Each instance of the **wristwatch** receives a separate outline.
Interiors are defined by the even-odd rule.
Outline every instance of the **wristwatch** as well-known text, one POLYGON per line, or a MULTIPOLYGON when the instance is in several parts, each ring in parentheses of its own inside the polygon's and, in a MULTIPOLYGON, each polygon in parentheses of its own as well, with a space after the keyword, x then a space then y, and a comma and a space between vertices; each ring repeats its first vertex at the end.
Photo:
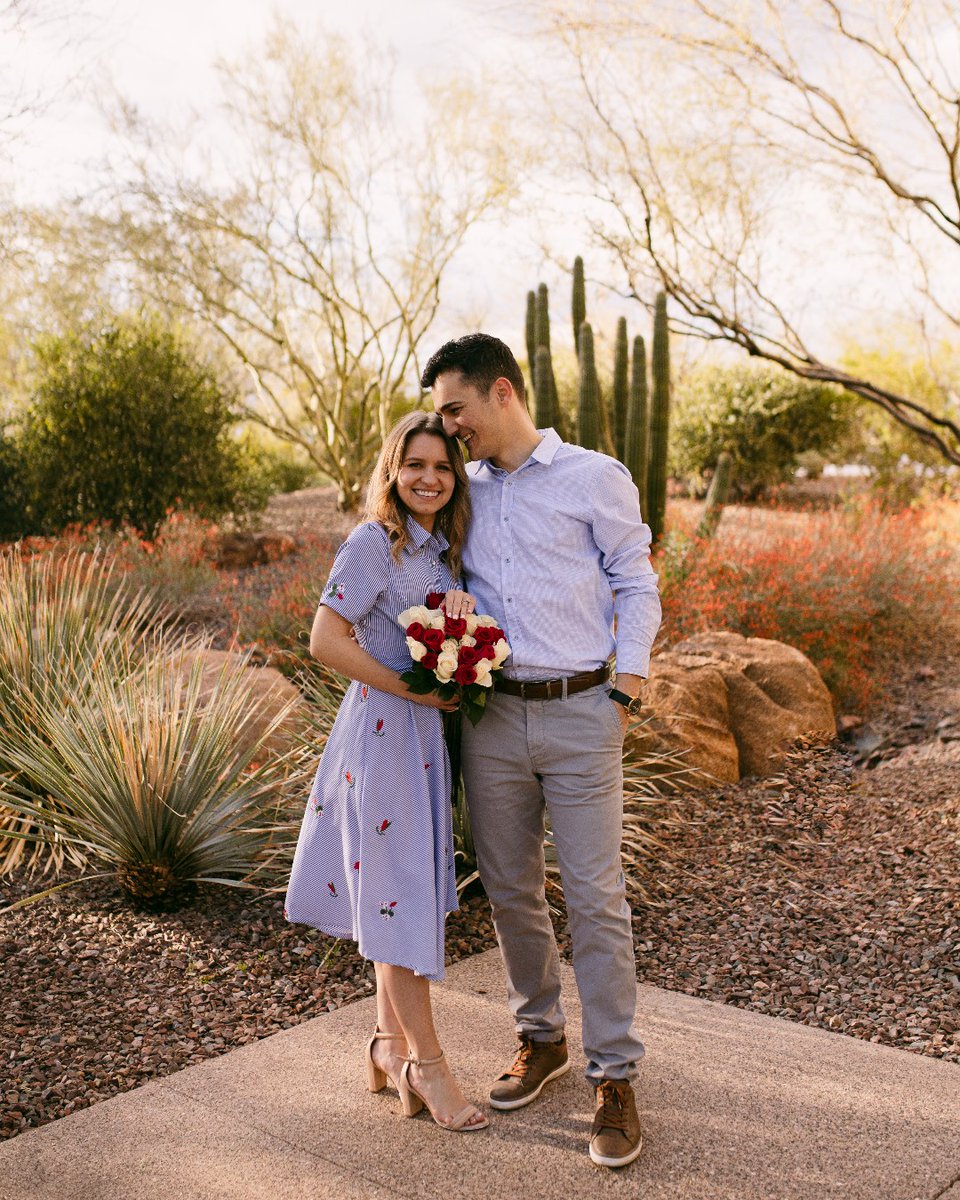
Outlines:
POLYGON ((631 697, 627 694, 612 687, 608 693, 610 699, 623 706, 629 716, 636 716, 642 711, 642 701, 641 697, 631 697))

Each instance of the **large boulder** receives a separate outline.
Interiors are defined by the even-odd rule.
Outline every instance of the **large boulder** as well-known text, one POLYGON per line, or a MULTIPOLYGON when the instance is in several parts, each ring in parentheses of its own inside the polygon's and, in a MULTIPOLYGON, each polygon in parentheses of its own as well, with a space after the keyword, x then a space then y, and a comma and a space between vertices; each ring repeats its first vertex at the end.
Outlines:
POLYGON ((276 668, 250 665, 245 655, 233 652, 208 649, 186 650, 181 658, 183 675, 188 676, 199 659, 201 700, 210 696, 225 671, 229 676, 238 671, 242 676, 242 685, 249 695, 251 718, 244 730, 244 738, 260 741, 264 754, 280 754, 291 748, 297 740, 297 731, 306 720, 306 703, 299 689, 276 668), (265 733, 280 713, 285 713, 281 722, 269 734, 265 733))
POLYGON ((836 726, 830 694, 813 664, 799 651, 780 642, 723 632, 708 632, 688 638, 653 659, 644 703, 651 720, 651 729, 670 749, 688 746, 687 761, 725 783, 743 777, 773 774, 781 767, 786 749, 798 736, 825 742, 835 736, 836 726))

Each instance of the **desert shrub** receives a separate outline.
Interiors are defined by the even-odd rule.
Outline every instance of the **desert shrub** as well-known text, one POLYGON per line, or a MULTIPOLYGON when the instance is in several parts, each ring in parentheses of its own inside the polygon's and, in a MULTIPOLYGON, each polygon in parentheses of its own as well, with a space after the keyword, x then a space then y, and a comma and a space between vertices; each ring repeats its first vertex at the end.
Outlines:
POLYGON ((687 534, 691 565, 680 586, 670 586, 669 564, 665 573, 663 642, 670 644, 699 631, 724 630, 782 641, 806 653, 817 666, 838 705, 866 705, 882 681, 884 668, 907 652, 921 650, 930 639, 943 637, 944 623, 956 607, 953 551, 947 539, 932 534, 934 514, 924 508, 887 512, 876 500, 857 507, 818 513, 801 513, 739 533, 724 532, 715 540, 698 542, 687 534))
POLYGON ((0 541, 16 539, 26 531, 26 502, 20 450, 14 439, 0 428, 0 541))
POLYGON ((250 466, 251 477, 256 481, 256 487, 267 497, 277 494, 284 494, 309 487, 318 486, 327 481, 321 477, 316 464, 309 460, 303 451, 284 442, 269 441, 249 435, 241 442, 250 466))
POLYGON ((24 418, 19 440, 23 456, 30 531, 51 533, 73 523, 103 521, 116 525, 128 524, 152 536, 171 507, 181 506, 210 517, 262 504, 266 498, 247 468, 241 446, 229 434, 234 420, 231 397, 178 333, 149 318, 122 318, 93 336, 74 334, 47 337, 36 344, 37 374, 31 405, 24 418))
POLYGON ((676 389, 676 416, 671 433, 672 473, 692 491, 700 495, 722 451, 727 450, 733 457, 733 494, 740 498, 754 499, 773 486, 793 476, 799 456, 816 451, 824 456, 841 441, 849 429, 852 401, 836 388, 810 384, 775 367, 710 368, 691 373, 676 389))

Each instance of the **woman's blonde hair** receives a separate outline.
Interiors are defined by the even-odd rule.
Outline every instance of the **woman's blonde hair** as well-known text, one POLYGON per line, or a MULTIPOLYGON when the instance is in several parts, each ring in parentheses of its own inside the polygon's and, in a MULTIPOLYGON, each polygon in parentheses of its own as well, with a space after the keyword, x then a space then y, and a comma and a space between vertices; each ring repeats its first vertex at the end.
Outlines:
POLYGON ((419 434, 427 434, 439 438, 445 445, 454 474, 454 489, 451 498, 436 516, 435 529, 443 532, 450 546, 445 560, 453 578, 460 578, 462 551, 471 515, 468 482, 462 453, 456 440, 445 433, 441 419, 437 414, 417 411, 402 418, 387 435, 367 487, 365 517, 384 526, 391 541, 391 551, 397 562, 410 539, 406 524, 410 513, 397 494, 396 483, 410 440, 419 434))

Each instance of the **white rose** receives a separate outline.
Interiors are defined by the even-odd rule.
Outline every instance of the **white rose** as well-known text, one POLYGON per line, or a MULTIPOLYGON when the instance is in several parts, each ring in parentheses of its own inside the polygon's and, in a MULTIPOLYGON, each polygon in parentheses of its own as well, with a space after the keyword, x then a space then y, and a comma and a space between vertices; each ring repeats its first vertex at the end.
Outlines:
POLYGON ((422 624, 425 628, 430 622, 432 611, 427 608, 423 605, 417 605, 409 608, 400 613, 397 619, 398 624, 404 628, 415 622, 422 624))
POLYGON ((487 687, 492 686, 492 666, 490 660, 482 660, 476 664, 475 669, 477 675, 476 682, 482 686, 487 687))
POLYGON ((495 658, 493 661, 494 667, 499 667, 511 653, 510 647, 505 639, 499 639, 494 645, 495 658))
POLYGON ((438 679, 442 682, 448 682, 452 677, 457 668, 458 661, 456 653, 444 653, 439 656, 435 673, 438 679))
POLYGON ((487 615, 480 615, 476 617, 478 626, 491 627, 496 627, 498 623, 494 617, 487 615))
POLYGON ((465 617, 467 634, 472 635, 480 625, 480 620, 474 613, 468 613, 465 617))
POLYGON ((423 622, 425 626, 443 630, 446 620, 446 616, 442 610, 431 611, 424 609, 429 615, 427 620, 423 622))
POLYGON ((466 646, 476 646, 476 639, 469 635, 470 634, 465 634, 461 639, 461 645, 466 646))
POLYGON ((456 656, 458 652, 458 645, 455 639, 447 638, 442 644, 439 652, 440 656, 448 655, 452 655, 456 656))
POLYGON ((427 649, 425 645, 410 637, 406 637, 406 642, 411 656, 415 662, 419 661, 427 653, 427 649))

